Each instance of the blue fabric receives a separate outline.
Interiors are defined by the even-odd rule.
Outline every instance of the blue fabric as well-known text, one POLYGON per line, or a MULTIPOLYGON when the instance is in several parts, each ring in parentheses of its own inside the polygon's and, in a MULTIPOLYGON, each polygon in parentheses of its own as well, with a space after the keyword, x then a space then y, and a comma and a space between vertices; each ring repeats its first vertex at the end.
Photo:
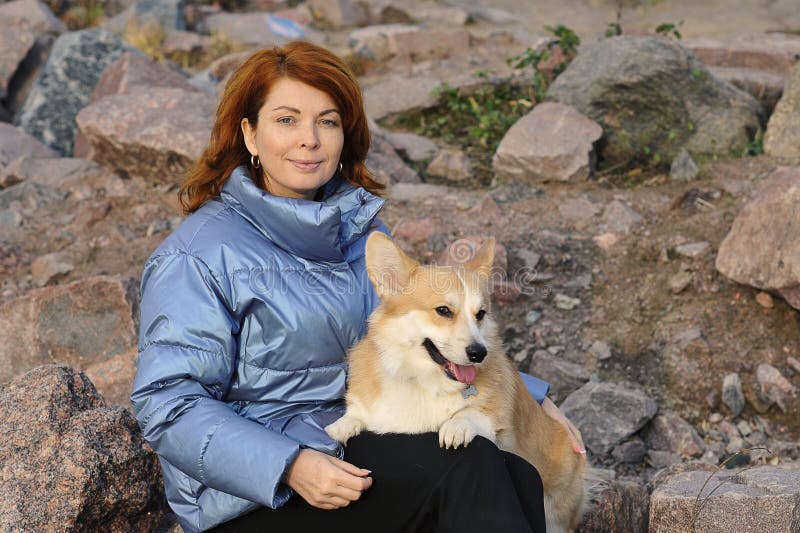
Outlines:
MULTIPOLYGON (((321 202, 275 197, 258 188, 242 166, 227 179, 219 198, 206 203, 177 228, 147 260, 143 274, 138 369, 131 397, 134 412, 145 437, 161 459, 167 498, 186 533, 206 530, 261 506, 281 507, 293 492, 280 479, 301 448, 308 447, 341 457, 344 451, 323 429, 343 414, 346 379, 345 352, 366 333, 366 319, 379 302, 364 268, 364 245, 370 231, 389 232, 376 216, 384 201, 361 188, 348 184, 338 175, 325 186, 321 202)), ((539 383, 531 392, 546 390, 539 383)))

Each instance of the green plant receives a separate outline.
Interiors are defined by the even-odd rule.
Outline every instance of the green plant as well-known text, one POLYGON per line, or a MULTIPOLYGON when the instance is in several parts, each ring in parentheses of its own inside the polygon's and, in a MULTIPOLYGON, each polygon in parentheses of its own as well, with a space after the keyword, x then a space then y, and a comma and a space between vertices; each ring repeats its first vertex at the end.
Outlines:
POLYGON ((663 23, 658 25, 655 30, 657 33, 665 37, 673 36, 677 39, 681 39, 682 35, 678 29, 678 27, 682 25, 684 21, 680 21, 677 26, 672 23, 663 23))
POLYGON ((616 22, 608 23, 607 28, 604 34, 606 38, 622 35, 622 29, 621 25, 618 21, 616 22))
POLYGON ((543 47, 534 49, 528 48, 518 56, 508 58, 507 62, 513 69, 518 70, 529 68, 533 70, 532 80, 537 101, 543 100, 548 86, 559 74, 563 72, 577 53, 577 47, 580 43, 580 38, 574 31, 560 24, 554 27, 550 26, 543 27, 557 38, 550 41, 543 47))
POLYGON ((135 17, 131 17, 127 25, 123 36, 126 41, 155 61, 162 62, 166 59, 162 46, 165 39, 165 30, 160 24, 152 20, 141 22, 135 17))
POLYGON ((98 26, 105 15, 105 0, 78 0, 67 9, 63 14, 61 18, 69 30, 78 30, 98 26))
POLYGON ((738 157, 756 156, 764 153, 763 140, 763 131, 759 130, 754 136, 752 140, 747 143, 743 148, 734 151, 734 155, 738 157))

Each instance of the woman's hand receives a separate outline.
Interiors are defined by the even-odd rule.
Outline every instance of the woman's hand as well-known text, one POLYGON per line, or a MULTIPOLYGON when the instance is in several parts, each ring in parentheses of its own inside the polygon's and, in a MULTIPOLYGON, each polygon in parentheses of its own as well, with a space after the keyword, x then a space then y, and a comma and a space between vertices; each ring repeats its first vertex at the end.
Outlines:
POLYGON ((577 453, 585 454, 586 452, 582 439, 580 431, 568 420, 554 403, 546 396, 541 405, 546 414, 563 425, 570 435, 573 451, 577 453))
POLYGON ((344 507, 361 497, 362 492, 372 486, 372 478, 368 477, 371 471, 359 468, 349 463, 315 450, 302 449, 284 475, 284 481, 312 506, 328 510, 344 507))

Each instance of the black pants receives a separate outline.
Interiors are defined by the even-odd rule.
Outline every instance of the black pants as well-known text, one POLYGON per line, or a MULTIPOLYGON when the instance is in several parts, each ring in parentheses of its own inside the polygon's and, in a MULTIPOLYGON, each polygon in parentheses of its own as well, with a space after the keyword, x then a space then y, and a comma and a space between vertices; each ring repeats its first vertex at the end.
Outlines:
POLYGON ((277 510, 262 508, 212 530, 216 533, 285 532, 403 533, 407 532, 466 533, 544 533, 545 529, 542 481, 536 469, 520 457, 500 450, 488 440, 478 437, 466 448, 443 450, 438 446, 438 434, 408 435, 363 433, 350 440, 346 449, 345 460, 359 467, 372 470, 373 484, 358 501, 338 510, 323 510, 312 507, 296 494, 284 507, 277 510))

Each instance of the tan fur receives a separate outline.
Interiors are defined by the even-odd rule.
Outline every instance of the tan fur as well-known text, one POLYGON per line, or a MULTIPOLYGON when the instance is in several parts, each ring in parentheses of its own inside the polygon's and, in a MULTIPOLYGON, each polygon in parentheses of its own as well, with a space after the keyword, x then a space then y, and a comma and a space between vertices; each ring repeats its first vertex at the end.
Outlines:
POLYGON ((369 319, 368 335, 349 352, 350 376, 346 398, 347 411, 344 417, 326 429, 331 436, 343 442, 362 431, 414 433, 437 431, 444 447, 466 445, 478 434, 495 442, 500 448, 517 454, 536 466, 543 480, 548 531, 567 531, 577 527, 583 509, 585 457, 573 452, 569 435, 562 425, 548 416, 529 393, 510 359, 504 354, 490 313, 488 278, 493 258, 494 239, 478 251, 475 258, 461 268, 422 266, 407 257, 385 235, 373 234, 367 242, 367 269, 381 299, 381 304, 369 319), (475 386, 479 394, 464 398, 462 392, 466 385, 447 377, 440 366, 435 363, 422 345, 424 338, 430 338, 448 360, 461 365, 471 364, 464 351, 467 345, 478 340, 488 348, 483 363, 476 364, 475 386), (440 316, 435 309, 444 304, 453 311, 452 319, 440 316), (481 308, 488 313, 480 322, 475 317, 481 308))

